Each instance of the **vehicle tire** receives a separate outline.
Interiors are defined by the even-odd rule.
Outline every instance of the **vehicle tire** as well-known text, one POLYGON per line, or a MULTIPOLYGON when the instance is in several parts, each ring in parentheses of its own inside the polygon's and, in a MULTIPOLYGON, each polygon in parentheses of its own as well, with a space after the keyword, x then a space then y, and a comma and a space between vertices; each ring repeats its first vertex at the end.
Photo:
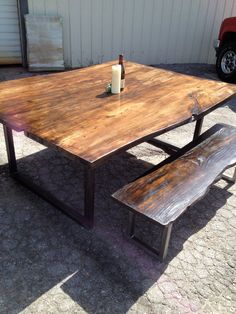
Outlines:
POLYGON ((236 82, 236 42, 229 42, 225 44, 224 45, 219 51, 216 63, 216 70, 219 77, 222 81, 229 82, 236 82))

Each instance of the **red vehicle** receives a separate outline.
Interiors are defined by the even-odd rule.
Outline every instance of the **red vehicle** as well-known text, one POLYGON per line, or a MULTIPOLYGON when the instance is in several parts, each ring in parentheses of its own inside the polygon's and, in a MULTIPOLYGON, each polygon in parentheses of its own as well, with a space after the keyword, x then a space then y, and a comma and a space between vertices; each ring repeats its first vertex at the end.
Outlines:
POLYGON ((217 59, 216 64, 216 70, 220 79, 227 82, 236 82, 236 17, 231 17, 233 18, 228 18, 223 21, 220 30, 218 39, 215 45, 217 59))

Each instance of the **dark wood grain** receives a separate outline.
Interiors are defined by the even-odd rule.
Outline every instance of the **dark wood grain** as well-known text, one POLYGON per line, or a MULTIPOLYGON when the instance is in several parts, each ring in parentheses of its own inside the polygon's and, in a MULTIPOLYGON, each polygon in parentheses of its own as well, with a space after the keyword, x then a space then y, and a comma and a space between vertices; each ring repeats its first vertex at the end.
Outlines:
MULTIPOLYGON (((197 146, 191 149, 177 159, 164 165, 160 168, 153 171, 147 175, 127 185, 112 195, 115 199, 129 207, 133 211, 143 215, 163 225, 167 225, 177 219, 189 206, 193 204, 205 195, 209 188, 222 173, 225 169, 236 164, 236 128, 228 125, 217 125, 202 135, 197 146)), ((186 147, 181 150, 186 152, 186 147)), ((188 144, 188 148, 192 144, 188 144)))
POLYGON ((112 154, 178 126, 196 119, 214 109, 236 93, 236 86, 221 82, 199 78, 129 62, 125 64, 126 68, 127 86, 124 92, 119 95, 108 95, 104 93, 105 85, 111 81, 111 65, 116 62, 110 62, 104 64, 82 69, 49 75, 33 77, 0 83, 0 122, 1 122, 18 131, 25 131, 26 135, 46 145, 52 145, 72 154, 91 165, 99 162, 112 154))

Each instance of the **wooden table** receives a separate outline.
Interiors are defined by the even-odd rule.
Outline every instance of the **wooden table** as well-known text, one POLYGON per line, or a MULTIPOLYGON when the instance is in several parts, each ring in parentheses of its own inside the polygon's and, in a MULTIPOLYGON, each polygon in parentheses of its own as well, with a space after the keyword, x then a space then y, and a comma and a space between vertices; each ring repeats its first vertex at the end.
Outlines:
MULTIPOLYGON (((126 61, 126 90, 119 95, 109 95, 104 93, 104 88, 111 79, 111 66, 115 61, 103 64, 77 70, 48 75, 38 76, 10 81, 0 82, 0 122, 3 123, 10 171, 12 175, 49 201, 63 210, 86 227, 92 227, 94 215, 94 177, 95 168, 107 161, 113 155, 145 141, 154 142, 153 137, 164 133, 179 126, 197 120, 194 136, 196 139, 200 133, 203 117, 210 112, 226 102, 236 94, 236 86, 217 81, 200 78, 142 65, 126 61), (18 173, 13 140, 12 130, 24 131, 25 135, 47 146, 51 146, 68 154, 76 156, 85 164, 84 194, 84 215, 57 200, 54 196, 35 185, 26 178, 18 173)), ((174 145, 170 146, 160 141, 155 141, 155 143, 170 152, 177 149, 174 145)))

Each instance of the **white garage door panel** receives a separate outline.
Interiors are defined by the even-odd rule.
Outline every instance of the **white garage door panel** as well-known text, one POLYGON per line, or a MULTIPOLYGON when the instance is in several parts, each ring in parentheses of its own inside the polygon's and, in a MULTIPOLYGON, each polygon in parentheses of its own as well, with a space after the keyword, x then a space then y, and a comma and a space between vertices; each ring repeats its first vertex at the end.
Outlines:
POLYGON ((7 6, 1 6, 1 0, 0 1, 0 16, 2 20, 2 18, 6 19, 18 21, 17 10, 14 10, 14 12, 10 12, 6 10, 7 8, 7 6))
POLYGON ((16 1, 14 0, 1 0, 1 5, 7 5, 12 4, 10 5, 15 5, 16 1))
POLYGON ((17 12, 17 8, 13 3, 12 5, 10 4, 6 5, 3 5, 1 6, 3 10, 6 14, 16 14, 17 12))
MULTIPOLYGON (((11 58, 12 57, 13 58, 17 58, 17 57, 19 53, 19 51, 14 51, 10 50, 12 51, 8 52, 8 57, 11 58)), ((4 51, 1 51, 0 54, 0 58, 5 58, 5 54, 4 51)))
POLYGON ((10 49, 11 52, 17 52, 19 55, 19 51, 18 47, 14 46, 2 47, 0 45, 0 51, 2 52, 0 52, 3 56, 3 53, 5 55, 6 50, 8 53, 10 49))
POLYGON ((13 33, 7 32, 9 33, 0 32, 0 39, 1 43, 0 44, 6 46, 7 46, 10 41, 11 43, 13 39, 17 45, 19 41, 20 42, 19 38, 19 34, 15 33, 13 33))
POLYGON ((18 64, 22 62, 21 58, 20 37, 19 32, 18 11, 17 10, 17 0, 0 0, 0 64, 18 64))
POLYGON ((1 26, 6 25, 13 25, 17 26, 18 25, 18 21, 14 19, 10 19, 3 17, 5 18, 1 18, 0 21, 0 29, 1 27, 1 26))
POLYGON ((17 24, 13 25, 15 24, 10 24, 6 23, 8 24, 0 25, 0 33, 14 33, 14 34, 16 33, 16 29, 18 28, 17 24))

